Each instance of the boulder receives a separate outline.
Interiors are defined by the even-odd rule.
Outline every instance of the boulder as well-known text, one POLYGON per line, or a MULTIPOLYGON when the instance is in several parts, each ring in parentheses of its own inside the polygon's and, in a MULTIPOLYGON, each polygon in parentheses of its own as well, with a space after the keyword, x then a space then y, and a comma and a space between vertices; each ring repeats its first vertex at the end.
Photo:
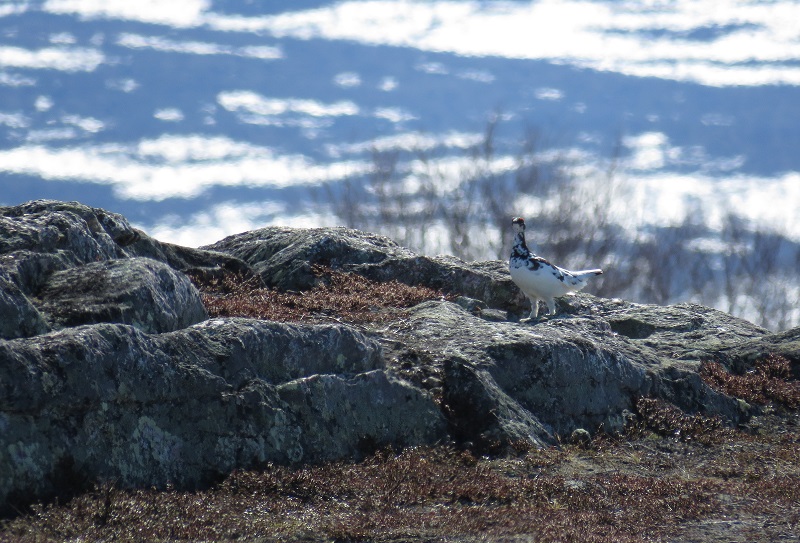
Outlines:
POLYGON ((0 207, 0 254, 10 254, 23 252, 56 254, 63 267, 100 260, 112 259, 126 256, 122 248, 139 235, 122 216, 95 209, 76 202, 63 202, 40 200, 12 207, 0 207))
POLYGON ((554 443, 554 436, 568 436, 575 430, 620 432, 638 397, 646 396, 663 398, 690 412, 718 415, 733 424, 746 418, 741 403, 710 388, 697 376, 700 362, 714 353, 712 345, 743 342, 758 330, 749 323, 700 306, 666 307, 637 305, 629 308, 641 326, 653 329, 647 338, 634 339, 614 331, 611 325, 621 317, 619 305, 635 305, 581 295, 582 306, 593 306, 590 312, 563 315, 534 325, 485 320, 450 302, 427 302, 412 309, 407 325, 395 330, 395 340, 406 347, 425 352, 443 366, 443 401, 460 440, 489 446, 494 441, 528 440, 532 443, 554 443), (683 351, 651 343, 653 334, 661 334, 675 345, 682 344, 683 351), (730 337, 719 332, 724 322, 730 337))
POLYGON ((318 374, 334 374, 355 375, 384 367, 381 347, 353 329, 345 326, 315 326, 237 318, 209 319, 190 328, 173 333, 154 336, 160 350, 178 360, 191 360, 192 365, 221 377, 238 390, 256 377, 274 385, 318 374))
POLYGON ((348 327, 280 324, 248 319, 216 319, 167 334, 148 334, 128 325, 100 324, 75 327, 35 337, 0 342, 0 504, 19 503, 65 491, 66 481, 75 489, 98 479, 112 480, 120 486, 176 485, 185 488, 206 485, 233 469, 256 466, 267 461, 290 463, 337 458, 366 453, 378 445, 407 446, 430 442, 444 434, 444 419, 431 396, 384 371, 380 345, 348 327))
POLYGON ((777 333, 769 333, 756 338, 751 341, 737 343, 732 346, 720 349, 716 354, 716 358, 731 370, 737 373, 743 373, 752 369, 755 361, 772 354, 781 356, 789 360, 794 378, 800 380, 800 327, 777 333))
POLYGON ((243 261, 235 257, 222 253, 180 246, 156 240, 139 231, 138 237, 126 247, 126 253, 132 257, 136 256, 150 258, 164 263, 176 270, 205 280, 222 277, 229 274, 239 275, 248 278, 258 277, 251 268, 243 261))
POLYGON ((357 459, 388 445, 398 448, 435 443, 444 439, 446 435, 445 419, 430 395, 385 370, 375 370, 350 377, 328 374, 318 374, 281 385, 277 388, 279 397, 288 404, 293 418, 303 423, 299 438, 302 450, 308 459, 314 462, 346 458, 357 459))
POLYGON ((47 332, 49 328, 44 318, 33 304, 17 286, 6 274, 4 270, 0 269, 0 339, 8 339, 20 337, 27 337, 47 332))
POLYGON ((74 202, 40 200, 12 207, 0 207, 0 337, 8 339, 33 336, 63 326, 103 321, 129 323, 143 326, 143 330, 164 331, 191 324, 205 317, 198 295, 183 273, 189 273, 205 278, 231 273, 255 277, 247 263, 229 255, 176 246, 155 240, 133 227, 120 215, 74 202), (152 259, 148 265, 142 258, 152 259))
POLYGON ((54 328, 102 322, 112 322, 130 324, 146 332, 166 332, 181 329, 206 319, 207 315, 198 291, 186 275, 175 271, 166 264, 146 258, 131 258, 103 261, 77 266, 51 274, 38 294, 35 303, 54 328))
MULTIPOLYGON (((44 271, 45 277, 55 269, 61 270, 80 264, 138 256, 151 258, 162 262, 179 271, 216 275, 223 271, 247 274, 252 274, 252 270, 242 261, 228 255, 179 246, 158 241, 130 225, 122 215, 91 207, 75 202, 64 202, 49 200, 39 200, 16 206, 0 207, 0 255, 18 255, 29 258, 38 255, 51 255, 57 263, 44 271)), ((31 276, 26 282, 33 291, 41 283, 31 276)))
POLYGON ((265 285, 284 290, 303 290, 314 286, 319 280, 313 269, 314 265, 328 266, 335 270, 357 273, 373 280, 382 282, 394 280, 413 286, 424 286, 481 300, 493 308, 509 309, 520 312, 529 305, 524 296, 513 283, 507 271, 507 264, 499 261, 467 263, 457 258, 449 256, 430 257, 418 254, 383 236, 345 228, 296 229, 277 227, 270 227, 228 237, 204 249, 225 253, 247 262, 260 276, 265 285))
POLYGON ((504 391, 486 368, 479 367, 468 361, 452 355, 444 360, 443 375, 443 407, 448 416, 451 436, 456 443, 481 451, 489 451, 508 444, 523 443, 529 446, 542 447, 555 441, 548 429, 528 410, 504 391))
POLYGON ((269 227, 228 237, 204 248, 234 256, 248 263, 259 274, 266 285, 284 290, 303 290, 313 287, 317 282, 317 277, 312 270, 313 264, 322 265, 345 271, 349 266, 383 262, 387 260, 413 258, 418 255, 387 238, 379 235, 343 228, 298 229, 278 227, 269 227))

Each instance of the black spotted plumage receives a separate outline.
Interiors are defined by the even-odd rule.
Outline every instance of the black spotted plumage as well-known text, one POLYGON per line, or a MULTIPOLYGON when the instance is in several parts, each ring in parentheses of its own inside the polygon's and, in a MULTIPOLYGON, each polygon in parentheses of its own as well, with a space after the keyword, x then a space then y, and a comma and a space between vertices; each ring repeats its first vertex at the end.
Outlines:
POLYGON ((531 310, 530 319, 536 318, 538 314, 538 303, 540 299, 546 302, 549 314, 555 314, 555 298, 573 293, 585 287, 589 277, 604 273, 599 269, 585 270, 573 272, 554 265, 545 259, 533 253, 528 249, 525 238, 525 224, 523 218, 515 218, 512 222, 515 233, 515 238, 509 262, 509 268, 512 278, 531 302, 531 310))

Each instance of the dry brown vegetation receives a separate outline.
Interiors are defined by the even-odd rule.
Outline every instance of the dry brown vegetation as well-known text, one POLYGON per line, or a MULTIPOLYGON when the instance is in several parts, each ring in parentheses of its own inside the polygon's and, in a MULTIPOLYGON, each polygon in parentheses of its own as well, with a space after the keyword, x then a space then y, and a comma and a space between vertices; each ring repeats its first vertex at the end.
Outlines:
POLYGON ((730 437, 720 417, 710 417, 699 414, 688 415, 673 405, 663 400, 651 398, 639 398, 636 403, 637 419, 629 425, 627 429, 630 436, 636 435, 641 436, 643 432, 652 432, 664 437, 674 437, 686 442, 694 440, 707 445, 718 443, 725 437, 730 437))
POLYGON ((726 394, 743 399, 752 404, 762 405, 773 402, 779 405, 794 409, 800 408, 800 382, 791 379, 792 374, 790 361, 784 357, 774 355, 770 355, 756 362, 752 370, 743 375, 730 374, 721 364, 714 362, 706 362, 701 367, 700 374, 706 383, 726 394))
POLYGON ((64 505, 35 506, 29 514, 7 522, 0 531, 0 541, 164 541, 187 540, 224 541, 484 541, 524 535, 538 542, 618 543, 656 541, 776 541, 800 534, 800 452, 796 433, 779 431, 786 421, 772 417, 764 420, 770 432, 732 432, 715 447, 638 430, 639 438, 597 438, 585 447, 570 446, 533 451, 497 458, 480 457, 448 447, 418 447, 399 452, 381 451, 359 463, 340 462, 294 468, 269 464, 258 470, 235 472, 212 489, 192 492, 153 489, 123 490, 106 483, 64 505))
POLYGON ((280 321, 314 321, 334 319, 350 323, 383 322, 397 318, 402 315, 404 309, 428 300, 446 298, 442 293, 426 287, 410 286, 397 281, 375 282, 355 274, 337 271, 321 266, 314 266, 313 270, 318 278, 318 285, 307 291, 281 291, 260 286, 257 277, 248 278, 236 275, 226 275, 220 278, 210 279, 192 278, 200 291, 203 302, 211 317, 225 317, 238 316, 280 321))

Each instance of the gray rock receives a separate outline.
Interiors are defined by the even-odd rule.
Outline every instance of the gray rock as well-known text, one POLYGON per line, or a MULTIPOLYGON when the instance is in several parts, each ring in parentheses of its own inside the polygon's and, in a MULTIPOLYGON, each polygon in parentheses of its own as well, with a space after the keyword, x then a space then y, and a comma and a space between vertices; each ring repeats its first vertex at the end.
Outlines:
POLYGON ((145 332, 165 332, 181 329, 206 319, 207 315, 198 291, 188 278, 165 264, 146 258, 129 258, 90 263, 51 274, 35 300, 39 309, 55 328, 102 322, 110 322, 130 324, 145 332))
POLYGON ((449 356, 444 363, 443 401, 453 439, 462 444, 466 444, 480 451, 491 451, 510 443, 521 442, 541 447, 554 441, 553 436, 532 413, 504 392, 488 371, 456 356, 449 356))
POLYGON ((287 403, 295 419, 303 421, 304 427, 299 440, 307 458, 315 462, 345 458, 359 458, 387 444, 399 447, 436 443, 446 437, 446 426, 444 417, 429 395, 384 370, 375 370, 349 378, 338 375, 316 375, 281 385, 277 389, 280 398, 287 403))
POLYGON ((113 480, 123 486, 175 485, 185 487, 204 485, 235 468, 250 467, 267 461, 284 462, 316 461, 366 452, 377 446, 404 446, 431 443, 445 434, 443 418, 431 396, 383 370, 380 345, 344 326, 301 326, 242 319, 217 319, 168 334, 148 335, 130 326, 103 324, 81 326, 31 338, 0 341, 0 503, 24 501, 59 492, 59 481, 113 480), (308 363, 287 365, 287 360, 308 363))
POLYGON ((120 247, 137 237, 136 233, 122 216, 95 209, 75 202, 68 203, 44 200, 40 200, 12 207, 0 207, 0 254, 26 251, 55 254, 62 258, 63 264, 76 264, 123 257, 125 254, 120 247))
POLYGON ((319 374, 336 374, 353 375, 385 367, 382 352, 379 346, 351 328, 342 326, 315 326, 273 322, 242 318, 210 319, 188 329, 155 337, 160 350, 177 359, 191 360, 193 365, 219 376, 238 389, 256 377, 273 385, 319 374))
POLYGON ((220 278, 229 274, 235 274, 250 278, 258 277, 249 265, 239 259, 223 253, 192 248, 184 247, 156 240, 143 233, 137 231, 138 235, 137 239, 126 246, 126 251, 129 256, 147 257, 164 263, 176 270, 204 279, 220 278))
POLYGON ((43 333, 50 329, 44 318, 37 309, 25 295, 6 275, 0 268, 0 339, 10 339, 20 337, 27 337, 43 333))
POLYGON ((738 402, 707 387, 697 373, 702 358, 711 354, 718 343, 745 341, 758 332, 751 324, 699 306, 664 307, 635 305, 634 317, 655 330, 646 338, 633 339, 615 332, 611 324, 620 318, 619 302, 580 295, 581 304, 594 306, 590 317, 566 316, 532 325, 509 322, 489 322, 449 302, 428 302, 412 309, 409 324, 396 330, 398 342, 430 353, 433 360, 441 361, 444 371, 444 402, 459 439, 467 442, 484 443, 489 439, 512 441, 527 437, 533 443, 552 442, 555 435, 568 436, 577 428, 614 432, 623 429, 626 412, 633 411, 636 398, 643 396, 661 397, 688 411, 719 415, 734 424, 746 417, 738 402), (664 335, 667 346, 654 345, 651 338, 656 333, 664 335), (722 323, 728 331, 719 338, 722 323))
POLYGON ((248 263, 259 274, 266 285, 286 290, 305 290, 317 284, 317 278, 312 271, 312 266, 317 264, 345 270, 355 264, 378 263, 388 260, 413 258, 417 256, 413 252, 382 236, 345 228, 296 229, 279 227, 269 227, 228 237, 204 248, 232 255, 248 263))
POLYGON ((576 428, 570 436, 569 441, 572 444, 584 447, 591 442, 591 435, 587 430, 580 428, 576 428))
POLYGON ((730 347, 721 349, 716 355, 717 360, 722 362, 731 370, 737 373, 743 373, 753 368, 756 361, 772 354, 782 356, 789 360, 794 378, 800 380, 800 327, 781 332, 767 334, 748 341, 739 342, 730 347))
POLYGON ((11 207, 0 208, 0 338, 29 337, 59 327, 100 321, 132 323, 152 331, 164 331, 191 324, 205 317, 197 293, 182 272, 208 278, 230 273, 255 276, 247 264, 229 255, 175 246, 157 241, 131 226, 123 216, 78 203, 41 200, 11 207), (148 257, 158 261, 145 266, 135 257, 148 257))
MULTIPOLYGON (((0 208, 0 255, 18 254, 30 259, 33 255, 50 255, 57 263, 44 267, 44 275, 78 265, 100 261, 139 256, 158 260, 179 271, 216 275, 222 270, 235 273, 252 274, 252 270, 244 262, 228 255, 179 246, 155 240, 129 224, 123 216, 76 202, 64 202, 48 200, 38 200, 16 206, 0 208)), ((35 291, 41 283, 34 278, 26 282, 28 290, 35 291)))
POLYGON ((424 286, 480 300, 490 307, 522 311, 528 303, 511 279, 505 263, 498 261, 467 263, 454 257, 446 256, 429 257, 417 254, 385 237, 346 228, 297 229, 270 227, 228 237, 204 248, 229 254, 245 261, 259 274, 266 285, 285 290, 303 290, 314 286, 318 279, 311 269, 314 264, 328 266, 337 270, 356 273, 377 281, 395 280, 414 286, 424 286))

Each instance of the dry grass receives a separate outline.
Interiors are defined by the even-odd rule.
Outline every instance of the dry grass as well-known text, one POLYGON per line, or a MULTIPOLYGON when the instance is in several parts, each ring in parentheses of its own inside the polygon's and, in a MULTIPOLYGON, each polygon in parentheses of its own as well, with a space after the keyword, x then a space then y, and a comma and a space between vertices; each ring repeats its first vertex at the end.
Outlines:
POLYGON ((279 321, 314 321, 335 319, 350 323, 384 322, 399 318, 405 308, 411 307, 424 301, 445 298, 442 293, 426 287, 414 287, 395 281, 379 283, 352 273, 344 273, 320 266, 314 266, 313 270, 319 279, 318 285, 306 292, 283 291, 259 286, 257 278, 246 278, 229 274, 221 279, 203 280, 197 277, 192 278, 200 291, 203 302, 212 317, 240 316, 279 321))

